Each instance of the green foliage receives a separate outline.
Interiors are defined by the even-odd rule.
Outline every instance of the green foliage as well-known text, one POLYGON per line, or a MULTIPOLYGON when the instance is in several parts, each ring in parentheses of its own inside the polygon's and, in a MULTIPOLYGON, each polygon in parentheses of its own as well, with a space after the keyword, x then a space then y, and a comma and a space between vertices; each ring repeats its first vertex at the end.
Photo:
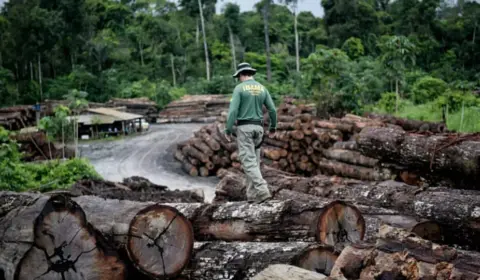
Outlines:
MULTIPOLYGON (((383 94, 382 93, 380 100, 376 103, 377 106, 380 110, 390 114, 395 113, 395 109, 396 99, 397 98, 396 93, 392 92, 388 92, 383 94)), ((401 108, 402 107, 398 108, 401 109, 401 108)))
MULTIPOLYGON (((185 94, 230 94, 237 83, 232 78, 234 55, 237 63, 247 61, 259 70, 256 77, 270 89, 276 100, 286 94, 325 101, 329 111, 361 113, 374 107, 385 92, 398 92, 397 102, 409 101, 429 103, 445 95, 437 91, 424 88, 414 97, 414 85, 426 76, 446 81, 449 89, 467 93, 480 88, 480 40, 479 31, 480 5, 477 1, 462 1, 455 5, 436 0, 320 0, 325 13, 322 19, 307 11, 297 14, 300 62, 300 73, 296 72, 295 17, 292 9, 301 1, 291 0, 269 1, 268 17, 272 78, 267 84, 265 77, 267 69, 263 7, 267 2, 258 0, 251 11, 241 11, 237 4, 228 3, 223 6, 220 13, 215 13, 216 0, 201 0, 212 78, 207 82, 205 54, 197 0, 151 0, 129 1, 97 0, 11 1, 5 3, 0 15, 0 106, 37 103, 47 99, 61 99, 75 91, 89 94, 83 97, 72 97, 70 107, 74 115, 89 101, 104 102, 113 97, 148 97, 162 108, 169 102, 185 94)), ((44 125, 53 126, 47 118, 44 125)), ((457 108, 457 101, 451 101, 453 107, 457 108)), ((449 103, 438 99, 438 104, 449 103)))
POLYGON ((480 98, 477 97, 470 93, 465 93, 461 91, 455 90, 447 90, 443 95, 438 97, 434 102, 435 106, 442 108, 448 108, 448 112, 457 112, 461 110, 463 106, 468 108, 473 107, 480 106, 480 98))
POLYGON ((23 191, 33 189, 44 191, 60 188, 65 188, 70 186, 76 181, 80 179, 94 178, 99 179, 101 178, 91 165, 85 159, 75 159, 64 161, 50 161, 46 163, 25 163, 21 162, 21 155, 15 142, 10 139, 8 131, 0 127, 0 190, 23 191))
POLYGON ((345 41, 342 47, 342 49, 351 59, 355 60, 364 55, 365 51, 361 39, 353 37, 350 37, 349 39, 345 41))
POLYGON ((432 76, 427 76, 421 78, 414 83, 412 90, 412 98, 415 104, 422 104, 435 99, 438 97, 443 95, 447 89, 447 84, 443 80, 431 77, 432 76))

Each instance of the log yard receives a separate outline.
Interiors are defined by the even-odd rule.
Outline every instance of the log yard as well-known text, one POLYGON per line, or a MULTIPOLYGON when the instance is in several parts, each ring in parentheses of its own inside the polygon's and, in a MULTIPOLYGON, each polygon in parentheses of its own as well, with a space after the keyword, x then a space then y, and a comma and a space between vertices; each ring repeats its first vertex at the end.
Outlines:
MULTIPOLYGON (((46 191, 0 192, 0 279, 259 279, 480 279, 480 134, 449 132, 443 123, 415 121, 385 115, 371 114, 324 118, 317 117, 315 106, 293 98, 285 98, 276 110, 278 120, 276 134, 264 136, 260 149, 262 174, 273 197, 261 203, 253 203, 247 200, 248 179, 241 163, 235 135, 228 141, 224 134, 229 102, 212 96, 196 96, 173 102, 158 114, 152 109, 139 110, 145 102, 135 105, 133 100, 114 100, 116 105, 126 105, 151 121, 156 114, 159 120, 146 131, 119 139, 82 141, 78 145, 79 156, 88 159, 102 178, 78 180, 69 187, 46 191), (192 108, 183 115, 171 108, 192 108)), ((35 129, 14 136, 29 161, 75 157, 75 148, 63 149, 52 144, 41 131, 35 129)), ((26 107, 3 110, 9 114, 24 114, 26 107)), ((264 130, 268 130, 269 120, 268 111, 264 109, 264 130)), ((99 108, 108 107, 104 104, 94 104, 99 108)))

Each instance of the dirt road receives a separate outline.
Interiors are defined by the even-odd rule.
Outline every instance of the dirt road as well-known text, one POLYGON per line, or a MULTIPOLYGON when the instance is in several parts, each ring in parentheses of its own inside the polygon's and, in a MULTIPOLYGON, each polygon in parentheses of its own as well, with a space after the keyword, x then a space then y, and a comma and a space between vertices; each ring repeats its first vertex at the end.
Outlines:
POLYGON ((214 190, 215 186, 218 181, 217 177, 193 177, 189 176, 181 170, 181 166, 173 157, 173 153, 176 143, 183 141, 193 136, 193 132, 201 127, 205 124, 166 124, 164 125, 151 125, 150 131, 142 135, 114 141, 97 141, 79 144, 79 148, 81 156, 89 159, 99 174, 103 176, 105 180, 116 181, 122 181, 124 178, 132 176, 141 176, 147 178, 157 184, 168 186, 171 189, 178 189, 182 190, 199 188, 203 189, 207 201, 211 201, 214 195, 214 190))

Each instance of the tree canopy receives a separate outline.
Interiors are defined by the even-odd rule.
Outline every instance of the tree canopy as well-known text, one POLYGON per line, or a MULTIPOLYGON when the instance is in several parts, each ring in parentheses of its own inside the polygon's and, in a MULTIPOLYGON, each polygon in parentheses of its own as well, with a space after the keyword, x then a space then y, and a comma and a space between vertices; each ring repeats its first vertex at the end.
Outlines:
POLYGON ((252 11, 241 12, 237 4, 223 3, 219 14, 215 13, 216 0, 183 0, 179 1, 157 0, 55 0, 9 0, 0 12, 0 106, 40 102, 45 99, 60 99, 72 90, 88 92, 88 100, 102 102, 114 97, 146 96, 157 102, 160 107, 183 94, 230 94, 235 84, 231 75, 236 63, 247 61, 259 70, 257 78, 267 86, 275 99, 286 94, 314 99, 319 96, 326 96, 335 101, 333 110, 359 112, 381 108, 394 91, 398 109, 425 104, 436 104, 432 110, 445 110, 446 94, 462 91, 464 98, 478 98, 475 92, 480 86, 480 3, 473 1, 458 1, 458 5, 445 0, 318 0, 326 13, 321 19, 308 12, 296 12, 297 1, 261 0, 252 11), (445 92, 432 94, 426 89, 419 89, 421 78, 424 85, 437 84, 445 85, 445 92))

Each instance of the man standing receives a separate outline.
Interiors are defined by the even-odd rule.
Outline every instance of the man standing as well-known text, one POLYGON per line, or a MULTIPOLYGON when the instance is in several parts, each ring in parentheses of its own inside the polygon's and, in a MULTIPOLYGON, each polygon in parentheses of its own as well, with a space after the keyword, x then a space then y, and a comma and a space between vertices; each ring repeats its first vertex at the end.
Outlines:
POLYGON ((260 147, 263 141, 264 134, 263 125, 263 114, 262 105, 265 105, 268 110, 270 121, 269 134, 273 135, 276 131, 277 119, 276 109, 272 99, 268 90, 253 78, 257 71, 247 63, 242 63, 238 65, 237 70, 233 77, 238 78, 241 83, 235 87, 229 109, 225 133, 229 141, 234 124, 237 120, 237 135, 238 155, 247 178, 248 182, 246 193, 248 201, 260 203, 271 198, 272 196, 268 188, 267 182, 263 178, 260 169, 260 147))

